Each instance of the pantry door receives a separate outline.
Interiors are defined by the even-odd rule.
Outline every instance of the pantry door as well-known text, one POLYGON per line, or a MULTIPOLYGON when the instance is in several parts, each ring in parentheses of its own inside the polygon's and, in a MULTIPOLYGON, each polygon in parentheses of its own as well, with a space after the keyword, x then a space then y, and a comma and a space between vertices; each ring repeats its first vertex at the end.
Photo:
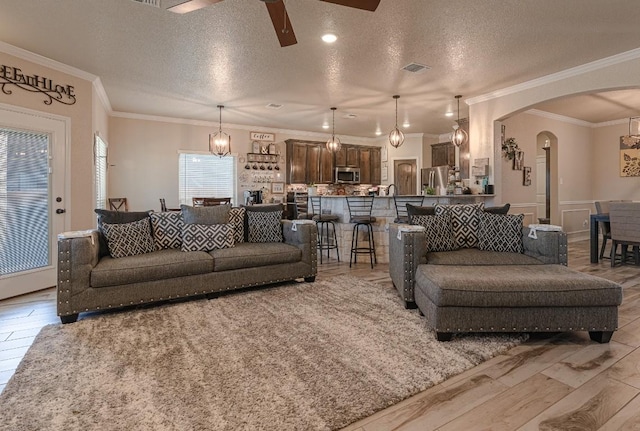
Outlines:
POLYGON ((67 202, 65 194, 66 155, 68 143, 70 119, 0 104, 0 299, 11 297, 55 286, 57 278, 56 263, 57 235, 65 230, 68 225, 67 202))

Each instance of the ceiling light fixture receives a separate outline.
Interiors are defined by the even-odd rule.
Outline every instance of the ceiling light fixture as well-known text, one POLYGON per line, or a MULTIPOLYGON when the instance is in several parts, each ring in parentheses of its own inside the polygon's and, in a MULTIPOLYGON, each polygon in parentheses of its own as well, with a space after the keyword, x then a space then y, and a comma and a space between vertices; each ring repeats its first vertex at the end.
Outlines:
POLYGON ((394 95, 393 97, 395 100, 396 107, 395 110, 396 117, 395 118, 395 128, 390 132, 389 137, 390 144, 395 148, 397 148, 403 144, 404 140, 404 134, 399 130, 398 125, 397 119, 398 109, 397 107, 398 103, 399 95, 394 95))
POLYGON ((214 134, 209 134, 209 149, 210 153, 217 155, 221 158, 230 154, 230 150, 231 136, 221 130, 221 112, 225 105, 216 105, 219 109, 219 131, 214 134))
POLYGON ((340 139, 335 136, 335 113, 336 107, 333 107, 329 109, 333 110, 332 111, 332 115, 333 119, 332 126, 333 124, 332 134, 331 138, 328 140, 326 144, 326 148, 331 152, 336 152, 340 150, 341 148, 341 143, 340 139))
POLYGON ((447 117, 452 117, 454 115, 453 112, 449 111, 450 112, 446 112, 445 115, 447 117))
POLYGON ((407 121, 406 120, 403 124, 404 129, 405 128, 409 128, 410 127, 410 123, 407 121))
POLYGON ((633 148, 640 148, 640 116, 635 117, 629 117, 629 130, 627 135, 621 137, 622 143, 624 145, 633 148), (636 128, 636 133, 632 133, 632 123, 635 122, 639 125, 636 128))
POLYGON ((460 120, 459 107, 461 95, 456 95, 455 97, 457 100, 458 118, 456 123, 453 127, 454 130, 451 135, 451 142, 458 147, 467 142, 468 140, 468 134, 465 130, 461 128, 459 124, 460 120))
POLYGON ((337 39, 337 36, 333 34, 326 34, 321 37, 324 42, 330 44, 330 43, 334 43, 337 39))

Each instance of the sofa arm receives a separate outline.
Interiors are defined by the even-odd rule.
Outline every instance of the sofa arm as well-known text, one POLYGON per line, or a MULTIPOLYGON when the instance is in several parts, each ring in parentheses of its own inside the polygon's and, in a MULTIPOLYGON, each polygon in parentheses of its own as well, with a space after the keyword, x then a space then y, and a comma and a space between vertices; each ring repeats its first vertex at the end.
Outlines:
POLYGON ((317 228, 315 222, 308 220, 282 220, 283 237, 285 243, 296 246, 302 250, 302 261, 311 265, 313 275, 317 274, 317 228))
POLYGON ((59 316, 66 316, 79 313, 73 307, 73 297, 90 287, 90 277, 92 269, 96 266, 99 260, 99 234, 97 230, 69 232, 58 235, 58 243, 57 266, 58 273, 57 280, 57 310, 59 316))
POLYGON ((426 236, 423 228, 413 225, 408 225, 391 223, 389 226, 389 272, 393 283, 402 298, 405 302, 405 307, 409 308, 414 306, 414 292, 415 276, 418 265, 426 263, 426 236))
POLYGON ((541 261, 546 264, 560 264, 566 266, 568 261, 567 252, 567 237, 566 233, 558 231, 536 231, 537 240, 529 237, 530 228, 523 227, 522 232, 522 237, 524 248, 524 254, 531 256, 541 261))

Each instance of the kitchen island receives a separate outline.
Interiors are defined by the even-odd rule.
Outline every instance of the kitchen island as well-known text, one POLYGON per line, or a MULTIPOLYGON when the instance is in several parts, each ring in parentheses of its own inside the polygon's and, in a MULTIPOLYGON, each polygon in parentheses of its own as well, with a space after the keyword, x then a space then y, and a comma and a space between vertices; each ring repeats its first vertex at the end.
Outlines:
MULTIPOLYGON (((396 218, 396 212, 394 196, 375 196, 371 215, 376 218, 376 222, 372 224, 373 228, 377 260, 380 263, 389 263, 388 248, 389 243, 388 232, 388 224, 393 222, 396 218)), ((335 224, 340 256, 342 261, 349 261, 350 250, 353 230, 353 224, 349 223, 350 215, 345 195, 321 195, 321 207, 323 214, 333 214, 339 217, 335 224)), ((436 204, 452 204, 486 202, 490 204, 495 195, 471 194, 469 195, 444 195, 438 196, 434 195, 418 196, 423 198, 423 206, 432 206, 436 204)), ((360 256, 359 262, 369 264, 368 257, 360 256)), ((367 241, 363 231, 358 241, 367 241)), ((330 250, 330 256, 336 259, 336 250, 330 250)))

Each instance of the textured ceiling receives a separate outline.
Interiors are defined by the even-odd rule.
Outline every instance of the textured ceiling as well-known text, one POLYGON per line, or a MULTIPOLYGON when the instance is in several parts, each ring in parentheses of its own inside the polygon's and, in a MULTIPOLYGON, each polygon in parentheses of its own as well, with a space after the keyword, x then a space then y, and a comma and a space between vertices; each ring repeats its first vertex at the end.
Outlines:
MULTIPOLYGON (((639 47, 640 35, 636 10, 628 0, 479 0, 383 0, 374 13, 314 0, 286 0, 286 6, 299 44, 281 49, 264 4, 257 0, 227 0, 183 16, 164 10, 179 1, 164 0, 160 9, 127 0, 0 0, 0 40, 99 76, 115 111, 200 120, 218 121, 217 104, 224 104, 223 123, 323 132, 322 125, 331 119, 330 106, 336 106, 336 134, 373 137, 377 128, 385 134, 395 125, 393 94, 400 94, 398 123, 411 122, 404 132, 437 134, 449 132, 454 121, 443 114, 455 108, 454 95, 463 94, 463 100, 639 47), (415 74, 400 69, 413 61, 431 66, 426 72, 415 74), (340 39, 333 45, 324 44, 319 37, 326 32, 334 32, 340 39), (277 111, 266 107, 269 103, 283 104, 277 111), (348 113, 356 115, 352 120, 343 117, 348 113)), ((591 122, 615 120, 640 113, 639 91, 582 96, 543 104, 539 109, 591 122)), ((467 106, 462 102, 460 117, 467 117, 467 106)))

